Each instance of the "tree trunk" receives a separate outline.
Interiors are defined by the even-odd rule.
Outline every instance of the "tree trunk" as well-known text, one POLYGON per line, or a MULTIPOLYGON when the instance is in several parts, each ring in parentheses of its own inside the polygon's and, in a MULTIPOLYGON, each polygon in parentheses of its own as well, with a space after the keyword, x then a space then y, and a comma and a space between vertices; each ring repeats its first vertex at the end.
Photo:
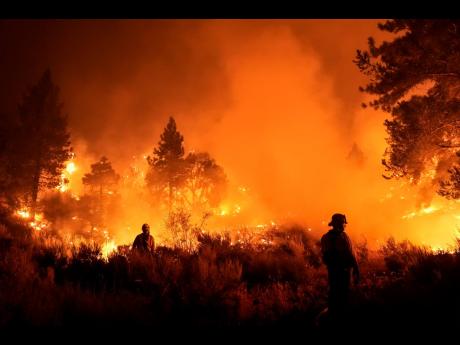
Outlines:
POLYGON ((172 200, 172 192, 171 183, 169 180, 168 185, 168 190, 169 194, 168 203, 168 209, 169 213, 171 212, 172 200))
POLYGON ((36 210, 39 187, 41 171, 41 164, 40 159, 36 159, 35 169, 32 182, 32 190, 31 211, 31 215, 32 219, 35 219, 36 210))

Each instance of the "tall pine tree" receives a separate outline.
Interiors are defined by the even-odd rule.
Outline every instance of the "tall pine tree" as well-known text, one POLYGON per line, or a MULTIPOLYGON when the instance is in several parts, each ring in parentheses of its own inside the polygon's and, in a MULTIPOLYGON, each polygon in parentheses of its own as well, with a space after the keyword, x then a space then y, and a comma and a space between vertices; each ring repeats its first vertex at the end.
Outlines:
POLYGON ((174 118, 170 117, 168 122, 161 136, 157 147, 153 150, 153 155, 146 158, 149 165, 149 170, 146 176, 146 183, 157 195, 161 196, 166 195, 168 207, 170 211, 175 199, 175 194, 183 183, 185 176, 184 148, 183 143, 184 138, 178 130, 174 118))
POLYGON ((15 146, 15 151, 11 157, 15 160, 11 172, 18 180, 22 186, 25 198, 30 206, 32 215, 35 214, 39 192, 45 189, 55 188, 59 185, 62 171, 65 167, 65 162, 71 158, 72 152, 70 145, 70 135, 67 129, 67 116, 62 113, 62 104, 59 99, 59 89, 52 80, 51 73, 48 68, 37 84, 31 87, 25 95, 22 102, 19 106, 19 126, 15 146))
POLYGON ((118 198, 114 191, 120 179, 120 175, 116 173, 108 159, 104 155, 99 161, 91 165, 91 172, 84 175, 82 179, 83 184, 89 187, 90 193, 84 195, 81 200, 83 201, 84 207, 81 208, 82 217, 88 220, 91 225, 91 237, 96 233, 93 230, 97 227, 104 226, 106 223, 108 213, 117 203, 118 198))

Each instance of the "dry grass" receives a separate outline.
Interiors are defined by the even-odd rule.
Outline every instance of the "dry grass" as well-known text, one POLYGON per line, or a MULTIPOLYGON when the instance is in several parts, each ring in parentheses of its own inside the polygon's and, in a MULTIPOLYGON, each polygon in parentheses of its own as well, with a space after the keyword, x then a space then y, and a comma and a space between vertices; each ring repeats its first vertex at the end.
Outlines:
MULTIPOLYGON (((314 330, 316 315, 326 306, 327 280, 325 268, 320 264, 318 242, 300 228, 273 229, 266 234, 264 241, 235 241, 226 236, 198 233, 196 250, 190 251, 179 248, 158 247, 154 258, 133 256, 123 247, 107 260, 103 260, 99 247, 90 245, 70 247, 57 240, 32 238, 14 227, 0 226, 0 327, 4 329, 15 327, 68 327, 79 326, 104 328, 140 326, 159 327, 173 326, 178 327, 216 329, 229 328, 250 329, 272 329, 287 327, 291 329, 314 330)), ((353 290, 349 320, 367 326, 397 327, 408 322, 444 326, 459 319, 456 311, 460 310, 457 289, 460 285, 459 272, 460 266, 459 253, 434 253, 406 242, 398 243, 391 239, 381 248, 377 256, 369 256, 364 242, 358 247, 363 276, 360 287, 353 290)))

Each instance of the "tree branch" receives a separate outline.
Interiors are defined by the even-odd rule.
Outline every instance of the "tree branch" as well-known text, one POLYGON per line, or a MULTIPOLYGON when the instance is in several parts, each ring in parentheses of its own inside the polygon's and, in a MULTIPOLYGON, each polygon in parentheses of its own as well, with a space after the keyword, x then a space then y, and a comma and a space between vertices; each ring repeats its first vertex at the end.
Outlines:
POLYGON ((458 148, 460 147, 460 143, 458 144, 451 144, 443 143, 439 143, 438 146, 442 148, 458 148))
POLYGON ((424 75, 435 77, 451 77, 460 78, 460 74, 458 73, 452 72, 448 72, 450 73, 428 73, 424 75))

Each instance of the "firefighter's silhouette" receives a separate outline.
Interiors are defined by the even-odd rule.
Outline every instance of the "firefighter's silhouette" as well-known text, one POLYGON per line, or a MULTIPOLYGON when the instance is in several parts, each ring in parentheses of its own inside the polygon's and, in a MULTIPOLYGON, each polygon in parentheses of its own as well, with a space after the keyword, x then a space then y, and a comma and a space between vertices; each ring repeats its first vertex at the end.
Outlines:
POLYGON ((150 228, 148 224, 142 224, 142 233, 136 236, 132 246, 132 254, 131 258, 132 262, 132 270, 133 286, 136 290, 141 292, 149 289, 150 276, 154 265, 154 255, 155 245, 153 236, 150 233, 150 228))
POLYGON ((142 227, 142 233, 136 236, 132 247, 134 252, 136 252, 139 254, 153 255, 155 247, 155 244, 154 239, 152 235, 150 235, 150 226, 147 224, 143 224, 142 227))
POLYGON ((328 307, 327 314, 333 319, 342 316, 346 310, 347 306, 350 287, 351 274, 353 273, 354 283, 358 285, 360 278, 360 272, 350 239, 345 232, 347 221, 345 215, 337 213, 332 216, 331 222, 328 225, 333 227, 327 233, 322 236, 321 241, 321 247, 323 260, 327 267, 329 284, 328 307))

